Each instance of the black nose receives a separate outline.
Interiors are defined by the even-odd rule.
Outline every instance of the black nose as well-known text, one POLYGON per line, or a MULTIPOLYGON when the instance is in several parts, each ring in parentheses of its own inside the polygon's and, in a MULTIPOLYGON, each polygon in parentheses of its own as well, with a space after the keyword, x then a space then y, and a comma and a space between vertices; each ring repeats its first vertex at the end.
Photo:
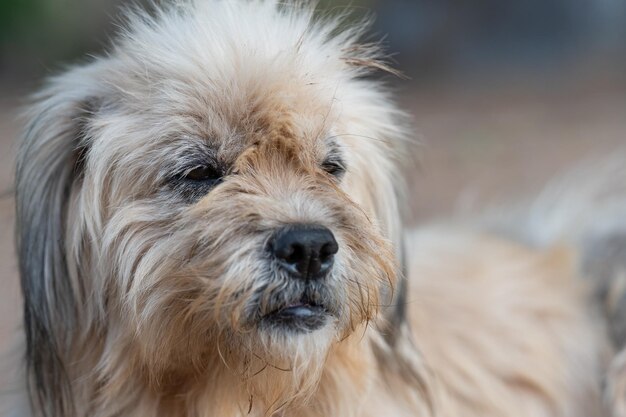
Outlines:
POLYGON ((299 278, 308 279, 317 279, 323 277, 333 264, 334 255, 338 252, 338 245, 331 231, 326 227, 314 225, 291 225, 277 231, 269 243, 269 249, 278 261, 282 267, 286 269, 299 278))

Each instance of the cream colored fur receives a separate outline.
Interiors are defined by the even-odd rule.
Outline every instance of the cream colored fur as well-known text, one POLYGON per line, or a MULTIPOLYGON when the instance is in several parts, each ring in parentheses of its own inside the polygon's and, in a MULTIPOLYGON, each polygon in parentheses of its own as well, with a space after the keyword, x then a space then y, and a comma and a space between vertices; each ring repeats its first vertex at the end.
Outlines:
POLYGON ((31 414, 55 417, 330 417, 436 416, 451 417, 604 417, 601 388, 608 364, 608 340, 576 266, 576 248, 538 249, 481 232, 431 228, 409 234, 404 252, 408 269, 407 315, 401 313, 402 241, 399 161, 407 152, 406 118, 395 106, 383 84, 368 77, 372 69, 387 69, 376 46, 361 43, 361 29, 342 29, 341 19, 315 19, 312 5, 263 0, 195 0, 157 8, 151 16, 141 12, 131 13, 110 53, 52 79, 36 97, 20 150, 17 175, 18 241, 26 306, 31 414), (262 326, 262 319, 277 305, 287 305, 300 284, 273 266, 264 248, 276 229, 293 223, 321 224, 333 232, 340 247, 332 271, 317 289, 332 317, 321 329, 302 334, 262 326), (208 163, 220 172, 220 181, 201 190, 183 178, 199 164, 208 163), (334 153, 345 162, 345 176, 334 176, 324 165, 334 153))

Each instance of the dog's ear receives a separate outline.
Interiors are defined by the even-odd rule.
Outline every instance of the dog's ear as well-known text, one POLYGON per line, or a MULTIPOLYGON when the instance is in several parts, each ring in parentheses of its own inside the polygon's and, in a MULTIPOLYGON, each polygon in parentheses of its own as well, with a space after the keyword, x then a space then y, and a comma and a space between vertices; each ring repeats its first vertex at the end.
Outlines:
POLYGON ((16 184, 17 246, 24 303, 24 319, 27 348, 26 355, 29 389, 34 408, 44 416, 67 417, 73 415, 71 385, 67 376, 64 360, 71 348, 73 337, 77 331, 81 287, 69 277, 65 251, 67 223, 74 220, 66 218, 71 190, 81 176, 81 164, 87 145, 86 126, 91 115, 99 105, 99 95, 96 89, 96 81, 86 76, 78 69, 52 80, 35 98, 35 102, 27 114, 27 125, 19 147, 16 170, 16 184))
MULTIPOLYGON (((378 322, 381 332, 392 346, 398 334, 397 330, 406 320, 406 293, 407 289, 406 272, 406 262, 404 244, 404 214, 406 188, 402 180, 402 165, 406 156, 412 149, 412 143, 408 141, 404 125, 403 115, 387 112, 387 102, 383 102, 377 109, 377 125, 367 131, 367 138, 373 138, 370 151, 362 153, 356 152, 357 157, 348 162, 348 169, 352 171, 352 177, 355 181, 348 179, 347 186, 355 200, 367 207, 374 217, 382 233, 392 245, 396 268, 396 279, 381 288, 381 312, 382 319, 378 322)), ((355 146, 369 146, 360 142, 362 138, 357 138, 355 146)))
MULTIPOLYGON (((397 269, 397 278, 393 287, 383 288, 382 296, 383 314, 385 320, 381 324, 383 333, 390 344, 395 344, 399 329, 406 321, 407 272, 404 243, 404 213, 406 190, 401 173, 404 164, 415 161, 408 161, 413 154, 415 142, 409 139, 412 135, 408 116, 402 112, 397 110, 391 99, 383 92, 387 89, 383 87, 367 100, 371 107, 364 106, 362 114, 371 114, 376 123, 363 123, 368 127, 367 134, 362 137, 378 138, 378 149, 368 155, 377 159, 365 161, 359 170, 360 183, 366 186, 357 193, 366 196, 364 200, 370 201, 378 221, 386 236, 392 243, 396 259, 397 269)), ((356 72, 356 77, 370 77, 376 72, 386 73, 401 78, 406 78, 403 74, 388 63, 379 43, 364 43, 357 41, 342 50, 342 60, 356 72)))
MULTIPOLYGON (((402 208, 406 206, 405 197, 405 187, 398 172, 401 167, 395 166, 386 178, 387 184, 378 184, 371 188, 370 192, 375 193, 377 216, 386 232, 388 238, 392 243, 396 260, 396 280, 393 288, 385 288, 383 292, 383 311, 384 321, 380 322, 382 334, 390 345, 394 346, 399 336, 401 328, 406 324, 406 307, 408 286, 407 275, 407 264, 404 234, 404 220, 406 216, 402 208)), ((404 152, 409 149, 402 144, 404 152)))

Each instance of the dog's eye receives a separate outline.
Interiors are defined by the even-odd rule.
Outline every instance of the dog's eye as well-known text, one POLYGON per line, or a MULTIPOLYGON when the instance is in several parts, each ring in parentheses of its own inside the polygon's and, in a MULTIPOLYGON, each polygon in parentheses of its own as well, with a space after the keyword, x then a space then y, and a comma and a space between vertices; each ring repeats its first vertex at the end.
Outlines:
POLYGON ((342 159, 336 156, 332 156, 327 158, 322 164, 322 168, 329 174, 337 178, 341 178, 345 172, 346 168, 344 163, 342 159))
POLYGON ((182 175, 182 179, 193 182, 216 182, 220 180, 222 176, 221 172, 209 166, 200 166, 196 167, 182 175))
POLYGON ((169 187, 181 196, 188 202, 191 203, 196 201, 209 192, 216 186, 222 182, 223 174, 221 170, 208 165, 198 165, 176 175, 169 180, 169 187))

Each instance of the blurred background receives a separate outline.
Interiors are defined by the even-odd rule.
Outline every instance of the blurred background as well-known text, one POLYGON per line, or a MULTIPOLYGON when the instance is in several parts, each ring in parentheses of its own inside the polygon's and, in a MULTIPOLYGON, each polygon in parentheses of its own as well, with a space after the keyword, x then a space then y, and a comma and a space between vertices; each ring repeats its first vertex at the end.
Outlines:
MULTIPOLYGON (((408 76, 408 80, 388 79, 399 94, 400 103, 413 117, 416 137, 420 139, 419 162, 408 168, 411 208, 408 221, 416 223, 537 191, 552 176, 581 161, 608 154, 626 145, 626 0, 362 0, 340 1, 326 0, 319 4, 320 11, 340 12, 350 9, 356 16, 375 15, 373 40, 383 38, 394 64, 408 76)), ((20 363, 19 351, 12 351, 19 327, 21 302, 13 244, 13 221, 12 174, 15 143, 20 126, 18 115, 27 95, 40 85, 43 78, 105 49, 118 24, 122 0, 7 0, 0 2, 0 416, 6 411, 4 397, 14 389, 10 370, 20 363)))

